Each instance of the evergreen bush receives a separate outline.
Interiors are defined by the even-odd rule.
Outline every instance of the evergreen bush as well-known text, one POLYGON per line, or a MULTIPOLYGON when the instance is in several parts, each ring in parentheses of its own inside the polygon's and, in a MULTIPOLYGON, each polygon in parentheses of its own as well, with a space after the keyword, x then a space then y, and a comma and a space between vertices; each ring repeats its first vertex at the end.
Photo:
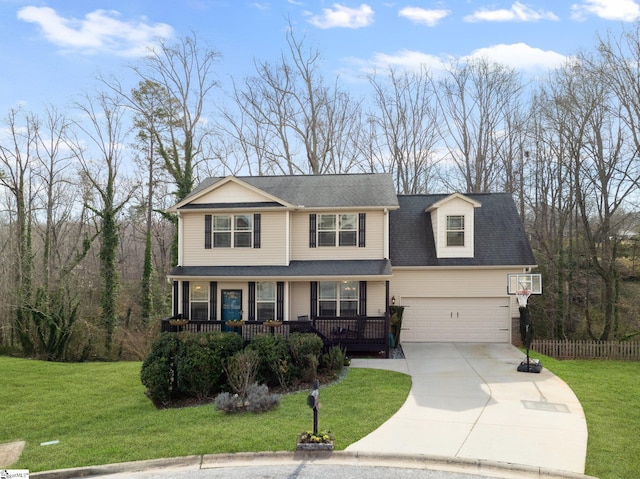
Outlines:
POLYGON ((260 334, 253 337, 247 347, 258 352, 260 359, 260 366, 258 372, 258 382, 272 386, 277 386, 283 381, 287 384, 290 378, 278 378, 279 371, 288 371, 288 368, 282 366, 291 363, 291 358, 287 339, 283 336, 278 334, 260 334))

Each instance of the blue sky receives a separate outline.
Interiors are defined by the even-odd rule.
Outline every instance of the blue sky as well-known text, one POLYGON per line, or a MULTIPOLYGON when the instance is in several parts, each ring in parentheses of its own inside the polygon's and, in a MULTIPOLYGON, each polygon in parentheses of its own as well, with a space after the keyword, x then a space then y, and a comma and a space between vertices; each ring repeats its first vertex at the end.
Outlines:
POLYGON ((199 39, 222 54, 217 70, 220 82, 227 86, 231 77, 240 79, 253 73, 253 60, 276 61, 285 44, 285 32, 289 21, 294 27, 298 38, 305 37, 308 45, 316 47, 324 58, 327 75, 339 74, 346 86, 361 81, 363 73, 389 66, 414 68, 422 63, 438 69, 452 58, 484 55, 528 73, 541 73, 580 49, 593 49, 597 34, 620 31, 624 26, 640 20, 640 0, 572 0, 562 1, 440 0, 337 1, 275 0, 270 1, 198 0, 0 0, 0 115, 4 116, 9 108, 20 104, 35 112, 48 103, 63 108, 78 98, 80 94, 94 90, 97 71, 126 79, 129 74, 126 65, 134 62, 159 37, 174 39, 196 32, 199 39))

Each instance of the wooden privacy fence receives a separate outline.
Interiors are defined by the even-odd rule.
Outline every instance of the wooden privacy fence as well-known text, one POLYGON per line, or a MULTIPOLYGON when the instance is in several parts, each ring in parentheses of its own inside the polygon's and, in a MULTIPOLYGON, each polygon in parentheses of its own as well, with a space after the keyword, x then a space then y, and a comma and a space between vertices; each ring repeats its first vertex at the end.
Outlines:
POLYGON ((559 359, 601 359, 624 360, 640 360, 640 341, 627 342, 609 341, 577 341, 555 340, 540 340, 534 339, 531 349, 542 354, 559 359))

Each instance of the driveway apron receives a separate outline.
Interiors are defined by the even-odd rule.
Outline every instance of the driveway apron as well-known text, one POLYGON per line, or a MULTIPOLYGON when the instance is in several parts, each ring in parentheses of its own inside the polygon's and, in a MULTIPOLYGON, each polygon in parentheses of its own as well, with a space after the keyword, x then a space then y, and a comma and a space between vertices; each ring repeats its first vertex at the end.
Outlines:
POLYGON ((584 473, 587 442, 587 427, 582 407, 572 390, 559 378, 544 368, 541 373, 522 373, 515 369, 525 356, 516 348, 510 344, 460 343, 403 343, 404 359, 354 359, 350 366, 393 370, 412 375, 412 386, 406 402, 387 422, 367 436, 348 447, 346 451, 353 451, 442 456, 453 458, 475 459, 526 465, 567 472, 584 473))

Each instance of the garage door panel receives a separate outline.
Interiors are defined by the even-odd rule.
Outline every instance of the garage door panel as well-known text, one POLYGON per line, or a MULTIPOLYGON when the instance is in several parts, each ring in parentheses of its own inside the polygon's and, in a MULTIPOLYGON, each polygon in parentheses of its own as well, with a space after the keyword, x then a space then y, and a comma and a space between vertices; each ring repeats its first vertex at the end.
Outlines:
POLYGON ((401 341, 406 342, 510 342, 508 298, 416 298, 403 298, 402 302, 406 307, 404 311, 401 341))

